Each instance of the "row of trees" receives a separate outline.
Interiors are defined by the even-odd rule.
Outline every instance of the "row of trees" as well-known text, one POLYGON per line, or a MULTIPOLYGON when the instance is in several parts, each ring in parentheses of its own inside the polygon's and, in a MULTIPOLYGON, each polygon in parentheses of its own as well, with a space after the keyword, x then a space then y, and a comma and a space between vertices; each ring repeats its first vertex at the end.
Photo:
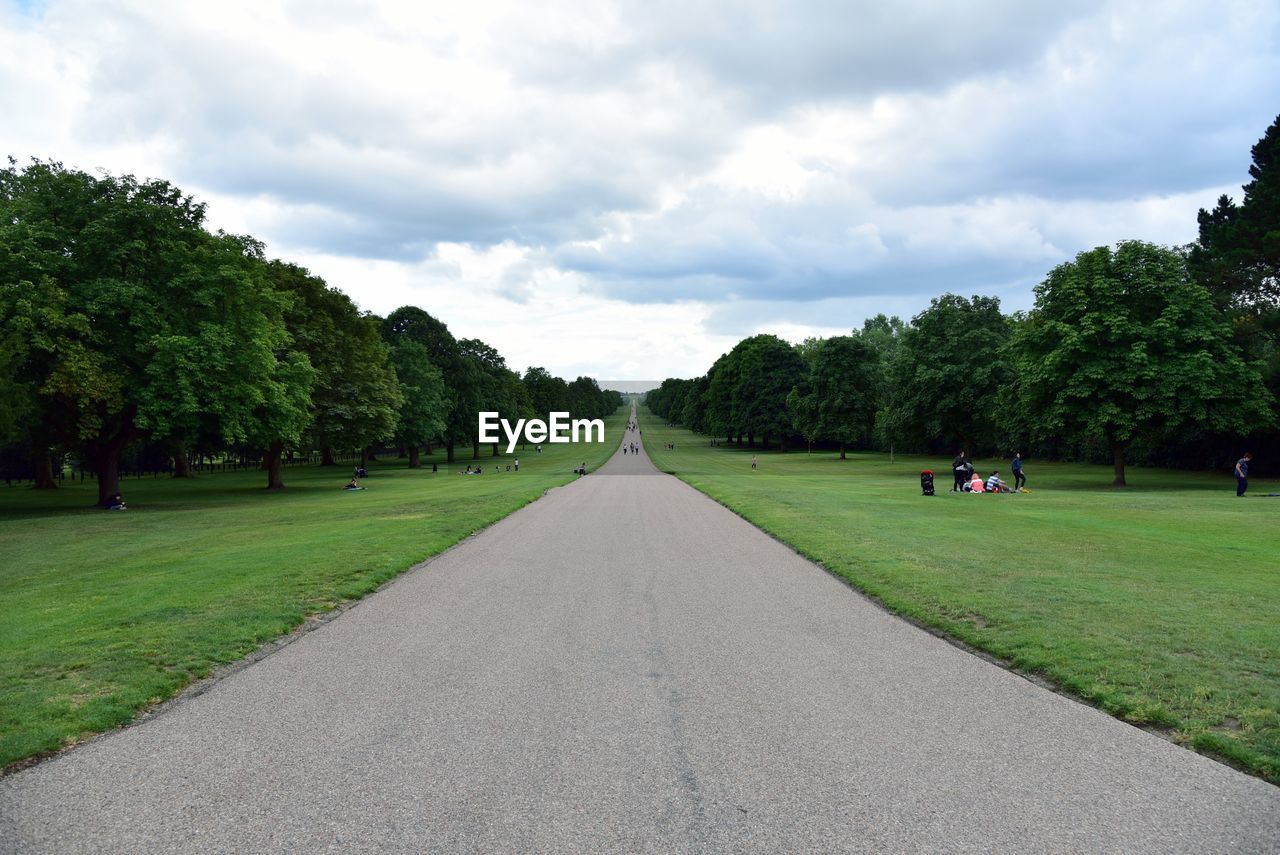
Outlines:
POLYGON ((1190 247, 1173 249, 1136 241, 1092 249, 1055 268, 1036 289, 1033 310, 1005 316, 996 297, 943 295, 908 323, 879 315, 851 334, 794 345, 763 334, 743 340, 698 379, 669 379, 647 396, 647 405, 658 415, 701 432, 748 444, 799 439, 845 447, 852 444, 889 449, 984 452, 1023 450, 1056 457, 1106 455, 1113 462, 1116 485, 1125 484, 1125 464, 1135 446, 1148 461, 1189 465, 1225 465, 1239 454, 1243 442, 1272 449, 1265 457, 1280 457, 1276 404, 1280 386, 1280 122, 1278 118, 1257 145, 1241 204, 1222 196, 1213 212, 1201 211, 1199 240, 1190 247))
POLYGON ((38 160, 20 169, 12 159, 0 175, 0 441, 20 444, 30 455, 37 487, 53 487, 55 461, 73 453, 97 474, 100 501, 118 491, 121 456, 139 443, 166 444, 177 476, 185 476, 188 454, 250 449, 261 455, 270 488, 282 488, 282 455, 291 450, 317 450, 332 464, 335 449, 364 451, 388 441, 408 450, 410 467, 419 465, 419 449, 441 442, 453 460, 456 445, 470 444, 479 457, 476 414, 481 408, 529 418, 548 400, 580 417, 598 418, 620 406, 619 394, 603 390, 589 377, 567 383, 536 367, 520 378, 496 350, 478 339, 455 339, 444 324, 416 306, 400 308, 384 319, 360 311, 347 296, 297 265, 267 258, 262 244, 248 237, 210 232, 204 227, 205 207, 166 182, 89 174, 38 160))

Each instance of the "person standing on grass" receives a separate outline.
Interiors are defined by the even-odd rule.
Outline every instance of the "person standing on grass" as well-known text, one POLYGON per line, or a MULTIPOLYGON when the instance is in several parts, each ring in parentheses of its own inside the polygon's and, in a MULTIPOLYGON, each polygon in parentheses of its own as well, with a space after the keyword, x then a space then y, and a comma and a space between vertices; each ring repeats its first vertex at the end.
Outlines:
POLYGON ((1234 468, 1234 472, 1237 482, 1237 497, 1241 497, 1245 495, 1248 485, 1247 479, 1249 462, 1252 460, 1252 453, 1246 452, 1241 459, 1237 461, 1234 468))
POLYGON ((968 480, 968 475, 965 458, 965 453, 962 449, 956 456, 952 463, 954 480, 953 491, 962 491, 964 486, 968 480))
POLYGON ((1020 453, 1015 453, 1011 464, 1011 468, 1015 478, 1014 490, 1019 490, 1025 485, 1026 479, 1023 473, 1023 468, 1020 453))
POLYGON ((751 469, 756 471, 757 467, 757 458, 754 454, 751 459, 751 469))

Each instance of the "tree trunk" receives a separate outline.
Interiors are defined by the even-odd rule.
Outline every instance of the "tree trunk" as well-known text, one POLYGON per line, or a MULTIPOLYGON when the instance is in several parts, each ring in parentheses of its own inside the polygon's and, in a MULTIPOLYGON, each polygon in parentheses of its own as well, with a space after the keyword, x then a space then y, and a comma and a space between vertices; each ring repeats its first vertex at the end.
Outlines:
POLYGON ((490 456, 496 457, 500 456, 499 444, 495 443, 492 446, 492 455, 490 456))
POLYGON ((185 447, 179 446, 174 449, 172 458, 173 460, 173 478, 188 478, 192 477, 190 462, 185 447))
POLYGON ((33 454, 34 474, 33 489, 42 490, 48 490, 57 489, 57 484, 53 474, 52 457, 48 449, 42 449, 33 454))
POLYGON ((370 447, 366 446, 361 449, 360 467, 366 469, 371 458, 370 447))
POLYGON ((845 444, 841 441, 839 448, 839 459, 844 460, 846 459, 846 451, 845 444))
POLYGON ((420 468, 420 447, 416 444, 408 446, 409 468, 414 469, 420 468))
POLYGON ((321 466, 335 466, 336 464, 332 447, 328 446, 324 446, 321 450, 321 466))
POLYGON ((119 474, 121 449, 117 448, 99 453, 96 460, 99 507, 105 507, 108 499, 120 491, 120 481, 119 474))
POLYGON ((1117 486, 1121 487, 1126 486, 1125 471, 1125 454, 1126 448, 1125 444, 1113 441, 1112 444, 1114 477, 1113 486, 1117 486))
POLYGON ((424 453, 429 456, 433 453, 432 449, 432 445, 430 441, 425 443, 425 448, 424 453))
POLYGON ((480 459, 480 444, 476 441, 472 441, 473 455, 473 459, 480 459))
POLYGON ((105 507, 108 499, 120 492, 120 461, 126 441, 122 435, 106 442, 100 441, 94 444, 94 455, 97 468, 98 484, 98 507, 105 507))
POLYGON ((268 474, 267 490, 279 490, 284 488, 282 476, 282 459, 283 442, 274 442, 264 456, 263 464, 268 474))
POLYGON ((747 437, 747 447, 754 447, 755 444, 754 439, 754 435, 748 432, 747 437))
POLYGON ((455 460, 455 444, 453 440, 449 440, 446 444, 446 461, 452 464, 455 460))

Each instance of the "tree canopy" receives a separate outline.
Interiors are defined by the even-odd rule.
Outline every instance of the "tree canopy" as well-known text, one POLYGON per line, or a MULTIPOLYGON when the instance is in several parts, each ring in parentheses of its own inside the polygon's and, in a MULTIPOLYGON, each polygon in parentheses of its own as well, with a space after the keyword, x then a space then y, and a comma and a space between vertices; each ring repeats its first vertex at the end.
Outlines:
POLYGON ((890 440, 917 442, 932 439, 973 452, 976 447, 991 444, 995 433, 1001 392, 1013 384, 1013 369, 1001 353, 1009 334, 1009 324, 996 297, 975 296, 971 299, 949 294, 933 299, 929 308, 917 315, 902 332, 892 367, 892 392, 879 429, 890 440))
POLYGON ((12 164, 0 173, 0 324, 25 338, 26 346, 10 370, 35 411, 27 433, 38 455, 47 456, 54 443, 81 448, 97 467, 100 501, 118 491, 120 454, 132 440, 194 429, 197 422, 208 418, 223 441, 234 444, 262 434, 269 420, 283 441, 296 439, 302 426, 280 413, 308 397, 311 368, 305 357, 286 356, 291 340, 283 321, 284 302, 266 282, 259 244, 248 239, 209 233, 203 228, 204 208, 166 182, 87 174, 52 163, 34 162, 21 170, 12 164))
POLYGON ((1245 432, 1270 422, 1270 394, 1232 345, 1228 326, 1215 312, 1209 292, 1190 278, 1181 253, 1135 240, 1080 253, 1074 261, 1057 266, 1036 289, 1036 305, 1018 331, 1010 349, 1019 365, 1021 407, 1034 432, 1041 436, 1095 437, 1104 441, 1113 453, 1115 485, 1125 485, 1125 451, 1136 438, 1164 439, 1189 430, 1245 432))

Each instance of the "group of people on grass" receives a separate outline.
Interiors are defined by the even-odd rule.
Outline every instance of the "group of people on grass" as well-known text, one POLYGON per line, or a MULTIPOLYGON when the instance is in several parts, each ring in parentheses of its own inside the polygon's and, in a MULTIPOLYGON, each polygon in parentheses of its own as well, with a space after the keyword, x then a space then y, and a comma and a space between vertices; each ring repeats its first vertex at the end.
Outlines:
MULTIPOLYGON (((511 472, 520 472, 520 463, 517 457, 512 464, 506 464, 504 469, 502 465, 496 464, 494 467, 494 473, 511 472)), ((484 467, 478 464, 475 466, 468 464, 464 470, 459 472, 459 474, 466 475, 480 475, 484 474, 484 467)))
POLYGON ((992 493, 1012 493, 1026 490, 1026 479, 1020 454, 1016 452, 1012 459, 1011 468, 1015 480, 1012 486, 1002 479, 998 470, 993 470, 989 476, 984 480, 976 470, 964 451, 960 451, 953 461, 953 473, 954 477, 953 492, 992 493))

